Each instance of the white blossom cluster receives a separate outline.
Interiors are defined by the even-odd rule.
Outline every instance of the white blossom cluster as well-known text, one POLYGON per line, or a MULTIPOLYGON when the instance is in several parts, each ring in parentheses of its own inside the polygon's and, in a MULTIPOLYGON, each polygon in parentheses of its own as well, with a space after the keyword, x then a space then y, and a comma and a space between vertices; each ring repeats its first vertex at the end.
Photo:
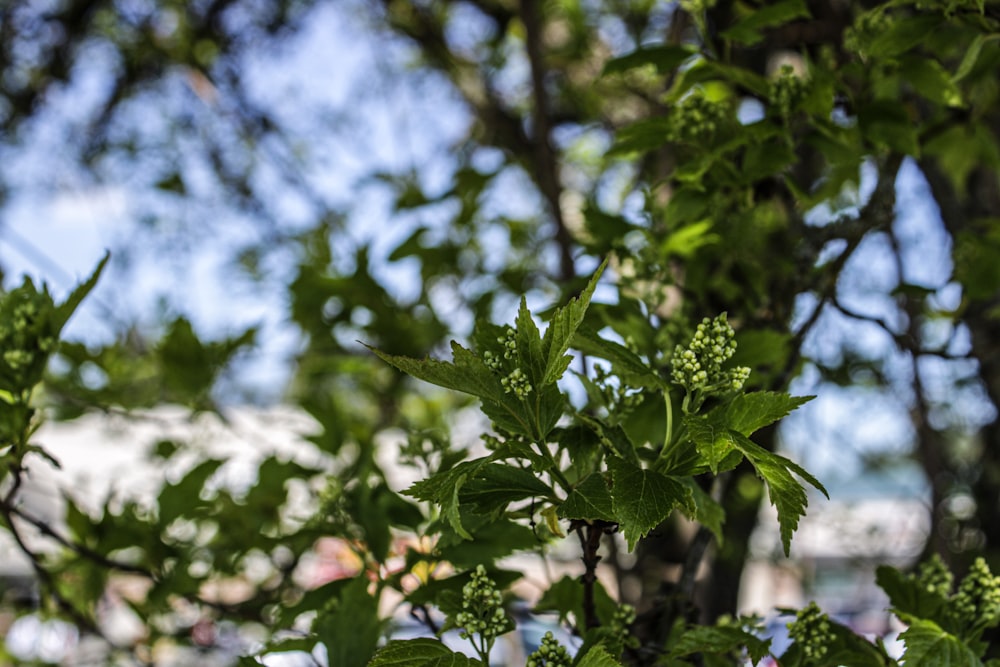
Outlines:
POLYGON ((455 615, 455 625, 462 629, 461 636, 467 640, 473 635, 479 635, 488 641, 507 631, 508 621, 507 615, 502 605, 502 596, 494 581, 488 577, 483 566, 479 565, 473 573, 471 579, 463 588, 462 611, 455 615))
POLYGON ((795 620, 787 625, 790 637, 801 646, 803 655, 809 660, 817 660, 823 658, 828 651, 828 646, 835 638, 832 632, 828 616, 822 612, 815 602, 811 602, 808 606, 798 612, 795 620))
POLYGON ((697 327, 693 337, 686 349, 677 344, 671 362, 672 368, 671 377, 674 383, 682 386, 689 391, 701 390, 708 391, 737 391, 743 388, 744 384, 749 377, 750 369, 746 367, 737 367, 723 372, 722 367, 733 355, 737 346, 734 332, 724 313, 713 319, 705 318, 697 327))
POLYGON ((541 644, 537 650, 528 656, 526 667, 570 667, 572 664, 572 660, 567 651, 555 638, 551 631, 547 631, 542 639, 541 644))
POLYGON ((1000 576, 993 575, 984 559, 980 557, 975 560, 969 572, 961 583, 958 591, 953 598, 954 608, 957 614, 967 622, 974 625, 982 623, 989 625, 1000 618, 1000 576))

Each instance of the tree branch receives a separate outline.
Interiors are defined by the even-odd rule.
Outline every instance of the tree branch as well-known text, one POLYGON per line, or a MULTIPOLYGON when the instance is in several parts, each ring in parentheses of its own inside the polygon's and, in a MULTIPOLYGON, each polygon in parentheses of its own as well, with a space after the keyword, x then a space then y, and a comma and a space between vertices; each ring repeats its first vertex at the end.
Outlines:
POLYGON ((525 46, 530 64, 532 88, 534 101, 532 119, 533 125, 532 142, 534 150, 537 183, 548 204, 556 227, 555 239, 559 248, 561 278, 565 281, 572 280, 576 274, 572 253, 573 242, 561 210, 560 198, 561 190, 558 161, 551 143, 551 123, 547 92, 545 88, 546 71, 542 56, 543 37, 542 33, 543 21, 539 9, 539 0, 520 0, 521 18, 525 28, 525 46))

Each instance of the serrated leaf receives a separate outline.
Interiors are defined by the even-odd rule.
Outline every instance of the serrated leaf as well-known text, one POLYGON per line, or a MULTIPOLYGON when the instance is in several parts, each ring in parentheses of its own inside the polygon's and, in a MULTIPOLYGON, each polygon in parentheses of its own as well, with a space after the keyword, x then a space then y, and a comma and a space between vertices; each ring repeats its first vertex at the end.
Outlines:
POLYGON ((110 253, 106 253, 89 277, 75 288, 63 303, 56 307, 54 318, 55 333, 58 334, 83 300, 93 290, 110 258, 110 253))
POLYGON ((579 297, 573 299, 565 306, 556 310, 547 327, 541 346, 542 354, 546 361, 542 384, 552 384, 562 377, 571 359, 566 354, 574 334, 582 322, 600 277, 607 265, 607 258, 598 268, 579 297))
POLYGON ((909 623, 909 628, 898 637, 905 643, 905 667, 982 667, 982 663, 974 652, 958 638, 946 632, 933 621, 907 617, 904 622, 909 623))
POLYGON ((516 552, 537 548, 539 543, 538 535, 529 527, 504 518, 496 520, 479 514, 463 511, 461 515, 461 524, 472 536, 471 540, 451 535, 443 534, 439 537, 436 554, 440 559, 452 563, 455 567, 472 568, 479 564, 492 562, 516 552))
POLYGON ((341 589, 340 594, 334 601, 330 601, 313 622, 313 631, 326 648, 329 664, 341 667, 364 667, 375 652, 385 623, 378 615, 378 598, 368 593, 369 580, 364 572, 341 589))
POLYGON ((729 427, 729 423, 723 406, 703 415, 690 415, 684 418, 684 423, 691 441, 694 442, 697 452, 704 458, 713 474, 717 474, 721 463, 735 447, 734 437, 729 427))
POLYGON ((799 518, 804 515, 808 500, 804 487, 793 477, 792 472, 804 479, 828 497, 829 495, 821 483, 814 477, 792 461, 780 455, 767 451, 736 431, 732 431, 734 444, 747 458, 755 468, 758 475, 767 483, 770 501, 777 511, 782 543, 786 557, 789 553, 791 537, 797 527, 799 518))
POLYGON ((486 513, 506 507, 509 503, 529 497, 549 497, 553 490, 528 470, 498 463, 490 463, 476 469, 474 477, 468 479, 461 489, 459 495, 461 502, 479 505, 479 511, 486 513))
POLYGON ((370 350, 384 361, 411 376, 438 386, 469 394, 498 403, 502 402, 504 394, 501 386, 495 375, 479 358, 456 342, 452 341, 452 349, 455 362, 450 363, 427 358, 421 360, 403 356, 391 355, 369 346, 370 350))
POLYGON ((437 504, 443 515, 458 535, 468 540, 472 540, 472 535, 463 527, 460 514, 460 491, 467 481, 473 475, 483 466, 491 461, 493 457, 484 457, 463 462, 443 472, 438 473, 425 480, 418 481, 405 491, 406 495, 437 504))
POLYGON ((480 666, 481 662, 459 653, 453 651, 443 644, 440 640, 428 638, 418 638, 406 640, 393 640, 377 651, 367 667, 467 667, 480 666))
POLYGON ((592 648, 576 663, 576 667, 621 667, 622 663, 611 656, 602 645, 597 645, 592 648))
POLYGON ((693 477, 688 476, 679 478, 681 482, 686 486, 691 494, 693 508, 682 508, 686 516, 711 530, 719 546, 723 544, 724 539, 722 527, 725 521, 725 511, 723 507, 699 486, 693 477))
POLYGON ((670 654, 677 656, 682 656, 694 653, 707 653, 726 654, 745 647, 754 664, 770 655, 770 639, 762 639, 739 627, 731 626, 694 626, 683 632, 670 654))
POLYGON ((690 47, 678 45, 660 45, 656 46, 643 47, 624 55, 611 59, 606 63, 603 71, 604 75, 623 72, 633 68, 649 65, 653 65, 659 74, 669 74, 695 53, 690 47))
POLYGON ((515 337, 517 348, 519 367, 528 378, 533 387, 543 387, 546 371, 546 360, 542 351, 542 342, 541 335, 527 307, 526 299, 522 297, 518 313, 515 321, 516 329, 515 337))
POLYGON ((784 393, 768 392, 752 392, 737 396, 725 409, 726 417, 730 428, 748 437, 761 428, 776 422, 815 397, 811 396, 792 396, 784 393))
POLYGON ((524 404, 511 393, 505 392, 497 375, 473 352, 452 341, 453 364, 428 358, 418 359, 388 354, 372 347, 367 346, 379 358, 407 374, 435 385, 476 396, 482 400, 484 413, 506 430, 540 440, 547 434, 543 431, 539 433, 538 427, 553 424, 558 420, 562 405, 559 392, 541 390, 545 399, 538 402, 539 415, 531 415, 524 404))
POLYGON ((946 597, 928 591, 914 578, 907 576, 894 567, 888 566, 879 566, 876 571, 876 583, 886 593, 895 612, 914 616, 920 618, 936 619, 941 620, 940 615, 947 605, 946 597))
POLYGON ((613 372, 633 386, 641 386, 649 388, 657 388, 663 385, 658 375, 634 352, 619 343, 602 338, 598 333, 586 327, 579 327, 572 339, 572 346, 588 356, 595 356, 611 362, 613 372))
POLYGON ((635 548, 636 542, 669 517, 672 511, 679 506, 691 507, 691 498, 687 489, 676 480, 651 470, 644 469, 615 456, 610 456, 608 462, 613 482, 611 491, 614 514, 621 527, 630 551, 635 548))
POLYGON ((564 502, 559 506, 558 515, 562 518, 568 519, 616 521, 611 494, 603 477, 600 473, 593 473, 586 478, 569 494, 564 502))
POLYGON ((805 0, 783 0, 754 10, 741 20, 729 28, 722 32, 722 36, 736 42, 751 45, 763 40, 761 31, 767 28, 787 23, 795 19, 810 16, 805 0))

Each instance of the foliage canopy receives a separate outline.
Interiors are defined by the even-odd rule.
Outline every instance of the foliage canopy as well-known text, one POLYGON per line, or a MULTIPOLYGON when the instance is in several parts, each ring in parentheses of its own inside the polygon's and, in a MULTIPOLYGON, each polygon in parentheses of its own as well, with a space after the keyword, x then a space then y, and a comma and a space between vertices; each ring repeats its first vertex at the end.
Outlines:
MULTIPOLYGON (((134 327, 107 344, 56 343, 70 315, 114 264, 102 264, 61 305, 28 279, 0 299, 0 518, 39 580, 44 609, 107 641, 107 663, 157 664, 157 646, 220 647, 224 628, 260 639, 239 664, 258 664, 256 656, 322 647, 329 665, 458 665, 487 663, 496 638, 521 623, 505 593, 524 576, 508 559, 578 539, 584 575, 551 581, 535 608, 555 611, 580 639, 572 659, 550 634, 527 663, 553 665, 739 664, 773 651, 753 619, 731 617, 761 498, 774 504, 784 553, 820 479, 777 450, 776 423, 809 400, 788 392, 796 376, 900 396, 931 491, 933 522, 927 548, 967 573, 953 592, 948 565, 933 559, 913 575, 882 567, 877 578, 904 623, 905 664, 983 664, 1000 617, 999 581, 989 572, 1000 544, 1000 429, 988 409, 1000 401, 1000 370, 995 353, 999 264, 1000 4, 987 1, 806 2, 499 0, 346 3, 342 6, 403 55, 414 80, 443 87, 462 111, 466 131, 433 178, 421 163, 364 174, 405 229, 388 244, 349 241, 357 213, 328 199, 314 178, 321 151, 295 150, 299 134, 321 146, 324 132, 253 94, 240 69, 255 50, 288 41, 327 7, 322 3, 237 1, 133 6, 67 1, 47 10, 16 0, 0 11, 4 149, 25 151, 59 112, 58 91, 73 86, 96 51, 109 60, 102 99, 64 127, 82 129, 66 159, 102 180, 133 173, 149 195, 147 214, 179 226, 217 197, 229 202, 233 220, 256 235, 237 257, 250 276, 288 250, 295 256, 294 273, 275 280, 302 341, 287 398, 316 420, 314 465, 268 456, 244 490, 219 483, 224 460, 202 457, 160 488, 153 507, 110 500, 94 514, 68 496, 65 525, 49 524, 22 501, 31 470, 49 455, 34 439, 41 407, 64 419, 95 409, 132 411, 168 402, 219 413, 220 379, 259 336, 252 326, 209 341, 186 316, 168 317, 150 334, 134 327), (108 636, 98 603, 125 576, 144 582, 127 603, 144 630, 120 646, 108 636), (935 235, 951 252, 942 275, 925 272, 925 251, 903 195, 917 182, 924 207, 936 206, 935 235), (332 538, 355 557, 356 571, 313 588, 297 577, 317 544, 332 538), (385 605, 409 609, 431 632, 458 630, 477 655, 463 656, 434 638, 384 640, 394 630, 385 605), (395 463, 420 474, 408 489, 394 488, 378 454, 389 433, 404 434, 395 463), (483 433, 472 447, 451 434, 457 415, 481 412, 483 433), (609 592, 596 575, 601 558, 637 591, 609 592), (307 222, 289 223, 268 178, 300 203, 307 222), (407 295, 384 278, 388 266, 413 278, 407 295), (306 489, 308 513, 299 513, 292 488, 306 489), (153 108, 160 123, 135 120, 135 109, 153 108), (45 552, 24 537, 30 530, 53 547, 45 552), (236 603, 216 592, 227 585, 242 591, 236 603), (617 532, 634 564, 618 554, 617 532)), ((795 612, 781 665, 894 665, 896 659, 811 605, 795 612)), ((184 443, 160 442, 153 454, 166 464, 190 452, 184 443)))

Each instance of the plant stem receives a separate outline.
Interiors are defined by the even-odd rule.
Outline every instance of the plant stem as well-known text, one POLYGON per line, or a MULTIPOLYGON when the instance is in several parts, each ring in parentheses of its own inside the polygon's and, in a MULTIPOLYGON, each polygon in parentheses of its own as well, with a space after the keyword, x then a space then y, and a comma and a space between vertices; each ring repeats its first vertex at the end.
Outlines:
POLYGON ((574 526, 581 544, 583 553, 581 559, 585 566, 585 571, 581 579, 583 586, 583 602, 584 628, 589 629, 599 627, 600 621, 597 615, 594 594, 595 584, 597 580, 596 569, 601 558, 598 554, 601 538, 610 524, 599 520, 591 522, 580 521, 574 526))

